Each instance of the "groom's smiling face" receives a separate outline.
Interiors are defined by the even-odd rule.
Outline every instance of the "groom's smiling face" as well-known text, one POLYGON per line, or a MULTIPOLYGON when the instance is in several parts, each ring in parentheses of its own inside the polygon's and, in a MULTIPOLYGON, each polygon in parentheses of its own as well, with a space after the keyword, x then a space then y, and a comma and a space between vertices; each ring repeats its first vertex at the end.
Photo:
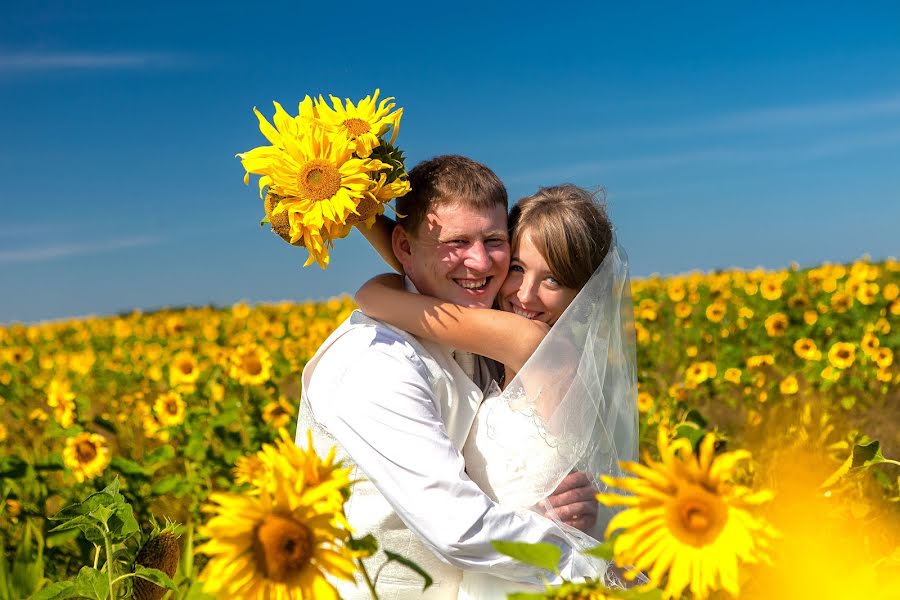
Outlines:
POLYGON ((394 249, 408 276, 420 292, 461 305, 490 308, 508 272, 510 257, 506 210, 501 205, 484 210, 475 209, 460 203, 447 203, 439 205, 429 213, 414 235, 410 235, 399 226, 394 234, 394 249))

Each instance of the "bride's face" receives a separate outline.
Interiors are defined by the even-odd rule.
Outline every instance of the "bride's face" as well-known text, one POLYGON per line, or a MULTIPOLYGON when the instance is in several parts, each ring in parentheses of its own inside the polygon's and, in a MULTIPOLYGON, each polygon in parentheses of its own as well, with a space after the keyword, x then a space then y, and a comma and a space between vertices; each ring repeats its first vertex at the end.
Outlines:
POLYGON ((499 296, 499 305, 502 310, 515 313, 530 319, 537 319, 552 326, 576 296, 577 290, 561 286, 553 275, 546 261, 534 245, 528 233, 520 237, 518 247, 514 247, 508 275, 501 288, 499 296))

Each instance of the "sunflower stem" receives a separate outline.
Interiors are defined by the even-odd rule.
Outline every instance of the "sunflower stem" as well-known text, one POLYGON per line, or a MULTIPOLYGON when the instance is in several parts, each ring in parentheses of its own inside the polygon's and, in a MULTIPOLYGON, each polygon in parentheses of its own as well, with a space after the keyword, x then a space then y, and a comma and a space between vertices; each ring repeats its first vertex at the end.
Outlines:
POLYGON ((103 533, 106 551, 106 567, 109 585, 109 597, 114 599, 117 598, 115 591, 115 582, 113 574, 113 566, 112 562, 113 558, 112 545, 108 533, 108 527, 105 526, 106 531, 101 532, 103 533))
POLYGON ((357 558, 356 561, 359 566, 364 579, 369 590, 372 596, 373 600, 379 600, 378 595, 373 582, 369 575, 367 570, 361 558, 357 558))
POLYGON ((98 568, 100 552, 101 549, 100 546, 95 544, 95 551, 94 555, 93 568, 96 569, 98 568))

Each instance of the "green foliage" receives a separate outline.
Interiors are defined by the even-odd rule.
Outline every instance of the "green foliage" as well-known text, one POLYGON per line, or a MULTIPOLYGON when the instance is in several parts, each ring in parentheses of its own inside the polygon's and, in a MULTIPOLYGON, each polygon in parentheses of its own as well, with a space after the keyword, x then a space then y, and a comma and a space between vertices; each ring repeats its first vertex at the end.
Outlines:
POLYGON ((491 542, 495 550, 526 564, 547 570, 554 574, 559 572, 559 565, 561 558, 561 549, 553 544, 545 543, 528 543, 496 540, 491 542))
POLYGON ((27 597, 45 583, 44 572, 44 541, 38 528, 30 521, 26 524, 23 537, 16 548, 11 565, 7 560, 5 543, 0 537, 0 600, 16 600, 27 597))

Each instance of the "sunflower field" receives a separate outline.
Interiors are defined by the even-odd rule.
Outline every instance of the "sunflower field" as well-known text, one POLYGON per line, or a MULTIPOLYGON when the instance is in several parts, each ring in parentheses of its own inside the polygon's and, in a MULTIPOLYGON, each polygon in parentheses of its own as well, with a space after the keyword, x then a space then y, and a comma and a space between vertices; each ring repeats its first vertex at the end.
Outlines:
MULTIPOLYGON (((353 488, 341 466, 293 445, 302 368, 331 331, 355 308, 346 296, 328 302, 174 309, 0 328, 0 599, 82 597, 59 582, 101 580, 103 592, 83 597, 190 598, 233 597, 330 597, 323 573, 350 578, 364 549, 341 528, 341 505, 353 488), (295 542, 287 554, 279 540, 286 535, 295 542), (100 516, 101 534, 85 523, 100 516), (243 530, 245 546, 233 540, 243 530)), ((632 465, 633 479, 608 481, 631 495, 605 494, 601 501, 627 505, 611 531, 610 552, 645 573, 665 597, 900 597, 900 471, 900 364, 900 261, 850 263, 779 271, 733 271, 636 280, 632 283, 638 356, 642 465, 632 465)), ((547 591, 547 597, 614 597, 588 583, 547 591)))

